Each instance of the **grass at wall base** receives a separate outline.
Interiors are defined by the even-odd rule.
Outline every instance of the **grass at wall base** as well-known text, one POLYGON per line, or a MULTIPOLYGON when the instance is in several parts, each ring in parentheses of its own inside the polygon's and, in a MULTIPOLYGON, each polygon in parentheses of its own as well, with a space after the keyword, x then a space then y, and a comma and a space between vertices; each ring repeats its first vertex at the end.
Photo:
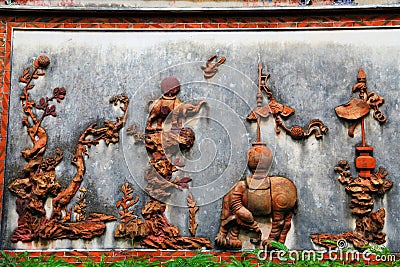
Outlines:
POLYGON ((9 267, 32 267, 36 266, 51 267, 73 267, 79 265, 85 267, 139 267, 143 266, 150 267, 156 266, 167 267, 214 267, 218 266, 235 267, 259 267, 292 266, 307 267, 305 266, 327 267, 378 266, 400 266, 400 259, 384 247, 372 247, 368 248, 371 256, 370 261, 342 259, 330 259, 316 260, 311 257, 302 255, 301 251, 296 251, 297 259, 293 260, 288 249, 284 244, 277 242, 271 242, 274 251, 279 252, 279 261, 276 256, 272 261, 268 258, 264 261, 260 256, 264 252, 257 250, 243 252, 241 257, 237 257, 231 256, 229 260, 221 262, 219 257, 212 254, 208 254, 201 252, 192 257, 171 259, 165 262, 156 261, 146 258, 135 258, 115 261, 110 257, 102 256, 100 261, 96 262, 90 258, 82 259, 76 256, 76 263, 70 263, 62 258, 58 258, 53 255, 48 257, 42 256, 31 256, 29 252, 18 253, 13 255, 1 251, 0 266, 9 267), (376 261, 377 258, 390 258, 391 262, 376 261), (393 260, 395 256, 397 260, 393 260))

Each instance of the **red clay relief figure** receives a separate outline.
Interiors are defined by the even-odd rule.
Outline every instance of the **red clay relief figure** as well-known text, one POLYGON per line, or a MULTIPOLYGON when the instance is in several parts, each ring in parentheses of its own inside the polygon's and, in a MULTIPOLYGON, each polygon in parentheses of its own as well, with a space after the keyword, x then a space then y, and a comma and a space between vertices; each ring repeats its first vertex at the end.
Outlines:
POLYGON ((181 86, 177 78, 173 77, 167 77, 161 81, 161 90, 163 94, 160 99, 150 102, 149 116, 147 122, 146 130, 144 134, 137 131, 135 127, 131 125, 129 134, 135 136, 136 141, 143 141, 149 156, 149 165, 144 174, 147 184, 145 189, 151 198, 142 209, 142 215, 146 224, 146 229, 145 234, 141 239, 141 244, 146 247, 162 249, 198 249, 203 247, 211 248, 211 241, 207 238, 195 237, 197 226, 195 216, 198 209, 196 202, 191 194, 187 198, 187 202, 189 213, 189 230, 192 237, 185 237, 181 235, 179 228, 170 223, 164 213, 167 206, 163 201, 167 200, 171 195, 174 190, 178 190, 189 189, 189 183, 193 180, 188 177, 179 177, 173 174, 178 171, 178 167, 183 167, 184 165, 179 158, 172 159, 179 151, 188 150, 193 146, 195 139, 195 134, 193 130, 189 128, 183 127, 183 119, 187 117, 195 115, 206 102, 205 99, 196 105, 182 103, 177 97, 181 86), (170 124, 171 128, 167 128, 170 124))
POLYGON ((146 132, 144 136, 144 142, 149 156, 150 166, 146 172, 146 177, 148 184, 146 189, 152 197, 162 200, 170 196, 170 191, 174 189, 184 188, 188 188, 191 178, 187 177, 173 179, 172 176, 174 172, 178 171, 178 167, 183 167, 184 165, 179 158, 171 159, 180 151, 188 150, 193 146, 195 138, 195 134, 193 130, 182 126, 183 118, 195 115, 206 102, 205 100, 200 101, 197 105, 183 103, 176 97, 180 90, 180 84, 177 78, 173 77, 167 77, 161 81, 161 90, 163 94, 161 98, 155 101, 150 101, 152 104, 147 122, 146 132), (167 129, 166 122, 170 122, 171 129, 167 129), (152 126, 155 122, 157 127, 152 126))
POLYGON ((180 90, 180 83, 177 78, 173 77, 169 77, 164 79, 161 83, 161 90, 163 93, 162 97, 155 102, 152 107, 150 113, 147 124, 147 131, 153 131, 153 122, 157 122, 156 130, 163 130, 163 124, 167 117, 171 116, 172 129, 181 129, 182 125, 182 118, 185 117, 192 116, 199 112, 200 109, 203 104, 207 104, 206 103, 205 99, 196 105, 183 103, 176 97, 180 90))

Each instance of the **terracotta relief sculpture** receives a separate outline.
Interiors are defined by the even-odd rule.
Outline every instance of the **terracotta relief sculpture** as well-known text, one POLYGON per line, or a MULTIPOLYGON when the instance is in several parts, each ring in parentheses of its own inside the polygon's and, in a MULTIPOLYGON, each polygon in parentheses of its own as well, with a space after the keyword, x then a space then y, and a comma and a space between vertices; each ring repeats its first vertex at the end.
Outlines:
POLYGON ((146 130, 149 131, 154 131, 153 122, 157 121, 157 126, 155 130, 159 131, 163 129, 163 124, 166 118, 170 115, 171 119, 172 129, 182 129, 182 118, 185 117, 191 116, 199 112, 202 105, 206 103, 206 101, 201 101, 199 104, 195 105, 183 103, 177 98, 177 94, 179 93, 180 89, 180 84, 178 80, 174 77, 169 77, 164 79, 161 83, 161 90, 163 94, 161 98, 156 101, 151 108, 146 130))
POLYGON ((296 208, 297 202, 297 190, 294 184, 288 178, 277 176, 268 176, 266 172, 271 164, 272 160, 272 152, 267 148, 265 143, 253 143, 253 147, 248 151, 248 166, 252 173, 252 176, 246 178, 246 180, 238 182, 224 197, 219 231, 215 239, 216 245, 222 248, 235 249, 240 249, 243 243, 238 239, 240 228, 248 229, 257 233, 258 237, 250 240, 253 244, 260 244, 262 232, 253 216, 271 216, 272 220, 272 228, 268 238, 262 241, 262 245, 268 245, 268 241, 275 240, 284 243, 287 235, 291 227, 291 220, 296 208))
POLYGON ((115 231, 114 236, 118 238, 131 238, 136 240, 140 240, 142 245, 151 248, 174 249, 196 249, 204 247, 211 248, 211 242, 206 238, 200 238, 194 237, 197 226, 194 216, 198 209, 190 194, 188 202, 190 213, 190 223, 189 227, 192 237, 182 237, 179 228, 170 224, 164 214, 167 205, 154 199, 149 200, 142 209, 143 221, 139 216, 135 215, 131 208, 137 204, 139 197, 134 198, 133 194, 133 190, 129 184, 125 183, 122 187, 123 196, 121 200, 117 202, 116 206, 119 210, 121 217, 120 221, 115 231))
POLYGON ((133 239, 143 238, 148 234, 149 230, 144 220, 140 219, 134 212, 131 208, 136 205, 139 200, 138 195, 134 200, 133 190, 129 184, 125 183, 121 188, 122 193, 123 191, 123 196, 121 200, 117 202, 116 206, 121 217, 121 222, 118 224, 114 234, 114 236, 118 238, 129 237, 133 239))
POLYGON ((148 234, 143 237, 142 242, 145 247, 168 249, 196 249, 204 247, 211 248, 211 244, 210 239, 195 237, 197 226, 195 215, 198 209, 196 202, 190 193, 187 200, 189 212, 189 231, 193 237, 182 237, 179 230, 176 226, 170 224, 164 214, 166 208, 166 204, 161 202, 170 197, 172 189, 189 189, 189 183, 193 180, 189 177, 180 177, 173 175, 179 170, 178 167, 183 167, 184 165, 179 158, 174 158, 178 152, 190 149, 193 145, 195 140, 195 134, 193 130, 189 128, 183 127, 183 119, 187 117, 195 115, 206 102, 205 100, 201 101, 196 105, 182 102, 176 97, 180 90, 180 82, 174 77, 169 77, 162 80, 161 85, 161 89, 163 93, 162 97, 156 101, 152 101, 145 134, 139 133, 134 125, 129 127, 129 135, 133 135, 136 142, 144 141, 149 157, 150 164, 145 173, 145 178, 147 182, 146 190, 152 198, 146 203, 142 210, 142 214, 147 226, 148 234), (170 122, 171 130, 165 125, 170 122))
MULTIPOLYGON (((259 68, 259 84, 257 96, 257 106, 248 117, 248 120, 257 122, 257 142, 253 143, 253 147, 248 151, 248 166, 252 173, 252 175, 243 181, 239 181, 224 197, 219 231, 215 239, 216 245, 223 248, 234 249, 238 249, 242 247, 242 242, 238 239, 240 228, 244 228, 256 233, 257 237, 250 240, 253 244, 258 244, 261 242, 262 232, 253 216, 272 216, 272 228, 268 238, 262 241, 263 246, 268 245, 268 241, 274 240, 284 243, 287 235, 291 227, 291 220, 297 205, 297 190, 295 185, 287 178, 278 176, 268 176, 267 173, 271 165, 273 156, 271 151, 266 147, 266 143, 261 142, 261 133, 260 122, 262 118, 266 118, 272 113, 276 119, 280 113, 274 113, 272 102, 266 106, 262 106, 262 100, 263 96, 261 90, 265 91, 272 96, 266 84, 269 75, 262 74, 262 65, 260 61, 259 68)), ((289 108, 281 105, 281 111, 284 112, 289 108)), ((323 133, 327 131, 321 122, 320 125, 323 133)))
MULTIPOLYGON (((374 92, 369 93, 366 84, 366 75, 364 71, 360 68, 357 78, 357 82, 352 89, 352 93, 359 92, 359 98, 355 98, 351 99, 348 103, 335 108, 337 116, 353 123, 348 132, 349 136, 353 137, 356 126, 361 122, 363 125, 365 116, 369 114, 370 109, 374 109, 374 118, 382 124, 386 122, 386 117, 379 108, 384 102, 384 98, 380 96, 374 92)), ((364 130, 364 126, 361 126, 362 130, 364 130)), ((365 141, 363 138, 363 147, 365 141)))
POLYGON ((55 168, 62 161, 63 153, 58 147, 54 157, 44 158, 48 139, 46 130, 42 126, 42 121, 48 116, 56 116, 56 106, 49 104, 55 101, 59 103, 66 97, 66 90, 62 88, 55 88, 51 97, 41 98, 38 103, 31 99, 29 91, 33 89, 35 85, 31 84, 32 80, 44 75, 43 71, 50 63, 50 59, 46 56, 40 56, 33 62, 34 70, 26 69, 19 81, 26 84, 20 97, 23 111, 26 116, 22 121, 27 130, 28 135, 33 146, 22 151, 22 156, 27 162, 19 176, 7 188, 17 196, 16 202, 18 217, 18 226, 14 231, 11 239, 14 243, 19 241, 28 242, 39 239, 58 239, 63 238, 76 239, 80 238, 87 239, 102 235, 106 228, 105 222, 116 220, 114 216, 96 213, 86 214, 86 205, 83 200, 87 191, 80 187, 84 178, 86 168, 85 163, 85 156, 88 156, 88 148, 97 145, 102 139, 107 145, 119 142, 119 131, 123 126, 126 120, 129 99, 124 95, 113 97, 109 102, 119 106, 125 114, 114 121, 103 120, 104 126, 97 128, 95 123, 91 125, 81 134, 71 162, 76 167, 76 173, 67 187, 63 190, 56 180, 55 168), (66 209, 72 199, 77 193, 80 188, 81 195, 74 209, 77 216, 72 216, 72 209, 66 209), (52 196, 52 211, 47 215, 44 208, 46 200, 52 196))
POLYGON ((217 60, 217 56, 218 55, 214 54, 207 60, 206 64, 201 66, 201 68, 204 72, 204 78, 209 79, 215 76, 215 75, 218 71, 218 67, 226 61, 226 57, 224 56, 217 60))
POLYGON ((197 229, 198 225, 196 222, 196 214, 199 209, 199 207, 195 205, 197 204, 195 200, 193 198, 192 194, 190 193, 187 199, 187 201, 189 209, 189 230, 191 234, 191 236, 195 236, 196 234, 197 229))
POLYGON ((263 74, 263 69, 261 61, 259 64, 258 86, 259 90, 256 96, 257 98, 257 107, 251 112, 247 118, 250 121, 256 121, 259 125, 259 121, 261 117, 266 118, 271 113, 274 119, 275 123, 275 130, 278 135, 282 131, 278 128, 282 129, 289 135, 294 139, 305 139, 313 135, 318 139, 322 138, 322 136, 328 132, 328 128, 323 124, 323 122, 317 119, 312 120, 307 126, 306 132, 302 127, 296 125, 290 128, 289 128, 283 123, 282 117, 287 118, 294 114, 295 110, 278 102, 273 98, 273 94, 271 90, 268 85, 268 81, 270 77, 270 74, 263 74), (263 92, 265 93, 269 101, 269 103, 265 106, 262 105, 263 101, 263 92))
POLYGON ((344 239, 353 244, 354 248, 361 249, 366 246, 371 242, 378 244, 382 244, 386 242, 385 238, 386 234, 382 231, 384 226, 386 210, 382 208, 373 213, 374 203, 373 195, 383 196, 394 184, 390 181, 385 179, 387 175, 387 171, 381 167, 375 173, 376 161, 373 155, 373 146, 366 146, 366 136, 364 126, 364 120, 370 109, 374 109, 374 118, 383 124, 386 120, 386 116, 379 110, 379 106, 383 104, 384 99, 375 93, 368 93, 368 89, 366 85, 366 75, 361 68, 357 78, 357 83, 352 90, 354 92, 359 91, 359 99, 354 98, 348 103, 335 108, 337 115, 341 118, 351 121, 353 125, 349 130, 349 135, 354 137, 354 131, 357 124, 361 122, 362 145, 356 147, 356 154, 355 165, 358 172, 358 178, 353 178, 350 171, 350 167, 347 161, 341 160, 335 168, 335 170, 339 175, 338 181, 344 185, 347 193, 351 195, 351 201, 349 205, 353 215, 357 216, 356 223, 356 229, 339 235, 327 234, 315 234, 311 235, 312 242, 322 246, 334 248, 336 245, 325 241, 344 239))
POLYGON ((177 178, 179 177, 172 178, 173 173, 179 170, 177 167, 183 167, 184 165, 179 158, 172 159, 177 152, 187 150, 193 146, 195 138, 195 134, 192 129, 188 128, 182 127, 182 120, 183 118, 195 115, 206 102, 205 100, 201 101, 196 105, 181 102, 177 97, 180 90, 180 82, 174 77, 167 77, 161 83, 162 97, 154 103, 150 111, 144 141, 149 156, 151 167, 146 172, 146 177, 148 184, 146 189, 152 197, 162 200, 170 195, 170 189, 175 188, 188 188, 191 178, 187 177, 177 178), (163 123, 170 118, 171 125, 171 129, 167 130, 163 123), (156 122, 156 128, 153 127, 153 122, 156 122))
MULTIPOLYGON (((79 190, 81 195, 77 196, 77 200, 74 206, 74 211, 76 215, 75 218, 77 222, 86 220, 86 209, 87 205, 85 202, 86 192, 87 192, 86 188, 82 187, 79 190)), ((64 215, 64 222, 66 222, 65 217, 64 215)))
POLYGON ((142 214, 146 221, 150 233, 143 239, 142 244, 146 246, 151 248, 164 249, 197 249, 206 248, 211 249, 212 247, 210 240, 208 238, 194 237, 182 237, 179 228, 175 226, 170 224, 164 214, 167 205, 163 203, 152 198, 150 201, 146 203, 142 210, 142 214))

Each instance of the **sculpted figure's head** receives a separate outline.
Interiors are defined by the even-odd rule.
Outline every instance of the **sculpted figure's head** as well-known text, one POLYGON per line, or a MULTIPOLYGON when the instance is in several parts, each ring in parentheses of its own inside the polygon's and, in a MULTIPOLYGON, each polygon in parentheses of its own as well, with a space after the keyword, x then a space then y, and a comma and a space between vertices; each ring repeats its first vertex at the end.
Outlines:
POLYGON ((180 83, 177 78, 173 77, 168 77, 164 79, 163 79, 161 83, 161 89, 164 95, 170 97, 176 96, 179 93, 180 89, 180 83))

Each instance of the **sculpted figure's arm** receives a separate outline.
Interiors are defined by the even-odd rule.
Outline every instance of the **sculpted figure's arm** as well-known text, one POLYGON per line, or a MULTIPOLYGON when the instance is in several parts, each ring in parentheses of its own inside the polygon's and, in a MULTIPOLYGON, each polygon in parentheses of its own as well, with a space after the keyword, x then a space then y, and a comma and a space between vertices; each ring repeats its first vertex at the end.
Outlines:
POLYGON ((172 116, 172 124, 174 128, 181 128, 182 126, 182 117, 186 117, 193 116, 199 112, 201 107, 208 102, 206 100, 202 100, 196 105, 191 104, 187 103, 181 103, 179 100, 179 103, 173 111, 172 116))

